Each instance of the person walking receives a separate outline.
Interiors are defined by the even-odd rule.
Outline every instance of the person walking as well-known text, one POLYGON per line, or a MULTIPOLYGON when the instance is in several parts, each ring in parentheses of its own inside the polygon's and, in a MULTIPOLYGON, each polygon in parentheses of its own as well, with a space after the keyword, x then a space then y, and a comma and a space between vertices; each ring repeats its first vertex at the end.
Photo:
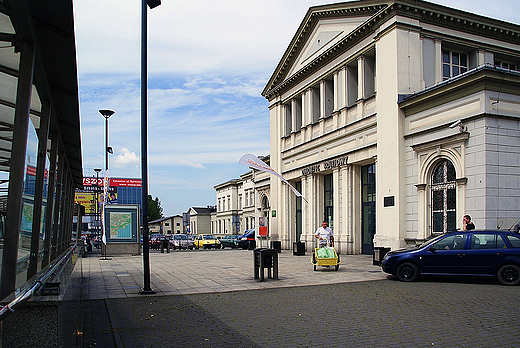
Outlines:
POLYGON ((322 225, 322 226, 317 229, 315 233, 315 237, 318 238, 319 245, 320 247, 327 246, 327 242, 330 246, 334 246, 334 241, 333 234, 332 230, 328 227, 328 222, 324 221, 323 220, 322 225))

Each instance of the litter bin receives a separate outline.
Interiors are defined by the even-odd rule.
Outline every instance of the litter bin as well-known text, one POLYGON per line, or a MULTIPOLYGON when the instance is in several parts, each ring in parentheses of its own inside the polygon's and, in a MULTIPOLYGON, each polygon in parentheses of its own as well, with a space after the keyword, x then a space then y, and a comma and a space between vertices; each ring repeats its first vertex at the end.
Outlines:
POLYGON ((281 241, 271 241, 270 243, 271 249, 273 249, 277 251, 279 253, 281 253, 281 241))
POLYGON ((301 256, 305 255, 305 242, 294 242, 293 245, 293 255, 297 256, 301 256))
POLYGON ((278 253, 275 249, 260 248, 256 248, 253 253, 254 257, 254 278, 263 281, 265 280, 264 271, 266 268, 268 271, 268 279, 273 279, 278 280, 278 253), (271 269, 272 271, 272 277, 271 274, 271 269))
POLYGON ((247 249, 250 250, 254 250, 256 247, 256 240, 248 240, 247 243, 247 249))
POLYGON ((384 257, 390 250, 390 248, 386 247, 374 247, 373 261, 373 265, 377 265, 380 266, 382 261, 384 257))

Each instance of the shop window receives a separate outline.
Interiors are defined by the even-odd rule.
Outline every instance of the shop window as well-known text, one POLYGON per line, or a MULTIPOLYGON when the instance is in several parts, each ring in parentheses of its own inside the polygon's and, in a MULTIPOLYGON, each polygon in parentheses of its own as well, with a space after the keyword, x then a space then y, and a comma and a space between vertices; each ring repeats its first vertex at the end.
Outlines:
POLYGON ((442 50, 442 66, 443 80, 447 80, 451 78, 464 73, 468 71, 468 54, 447 50, 442 50))
POLYGON ((325 210, 324 215, 324 221, 328 222, 330 228, 333 228, 333 201, 334 203, 333 196, 333 175, 329 174, 324 176, 324 206, 325 210))
POLYGON ((432 233, 444 233, 456 229, 456 176, 455 169, 452 163, 448 160, 442 160, 435 168, 432 174, 431 183, 432 233))

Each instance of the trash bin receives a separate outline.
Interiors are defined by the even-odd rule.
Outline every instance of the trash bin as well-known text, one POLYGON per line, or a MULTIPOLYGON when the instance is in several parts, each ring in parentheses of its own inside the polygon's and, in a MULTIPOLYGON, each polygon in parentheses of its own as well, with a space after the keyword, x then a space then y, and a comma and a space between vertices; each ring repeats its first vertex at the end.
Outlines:
POLYGON ((301 256, 305 255, 305 242, 294 242, 293 245, 293 255, 297 256, 301 256))
POLYGON ((279 253, 281 253, 281 241, 271 241, 270 243, 271 249, 273 249, 277 251, 279 253))
POLYGON ((247 243, 247 249, 250 250, 254 250, 256 247, 256 240, 248 240, 247 243))
POLYGON ((389 252, 391 248, 385 247, 374 247, 373 261, 373 265, 377 265, 380 266, 383 259, 385 255, 389 252))
POLYGON ((266 268, 268 271, 268 279, 273 279, 278 280, 278 253, 275 249, 260 248, 256 248, 253 253, 254 257, 254 278, 263 281, 265 280, 264 271, 266 268), (271 269, 272 271, 272 277, 271 274, 271 269))

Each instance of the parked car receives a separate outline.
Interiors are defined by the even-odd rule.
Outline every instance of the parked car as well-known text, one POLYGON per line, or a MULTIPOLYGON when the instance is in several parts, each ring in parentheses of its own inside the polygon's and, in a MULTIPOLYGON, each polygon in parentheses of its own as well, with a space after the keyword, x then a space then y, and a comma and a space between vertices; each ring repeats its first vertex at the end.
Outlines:
POLYGON ((222 248, 228 247, 231 248, 236 248, 236 240, 238 237, 238 235, 237 235, 231 234, 233 235, 226 235, 220 239, 221 247, 222 248))
POLYGON ((193 249, 194 245, 193 241, 189 239, 187 234, 174 234, 171 241, 172 243, 172 247, 175 249, 193 249))
POLYGON ((501 284, 508 285, 520 285, 520 234, 507 231, 473 231, 459 231, 440 235, 424 243, 416 248, 410 248, 391 251, 386 254, 381 264, 383 271, 398 277, 402 281, 408 282, 416 280, 420 275, 448 275, 496 277, 501 284))
POLYGON ((220 242, 216 237, 215 235, 209 234, 198 234, 195 238, 194 242, 195 248, 199 249, 201 248, 205 249, 210 248, 220 249, 220 242))
POLYGON ((252 243, 255 243, 255 230, 254 228, 245 232, 242 236, 238 237, 235 243, 238 249, 239 248, 246 249, 251 248, 252 243))

